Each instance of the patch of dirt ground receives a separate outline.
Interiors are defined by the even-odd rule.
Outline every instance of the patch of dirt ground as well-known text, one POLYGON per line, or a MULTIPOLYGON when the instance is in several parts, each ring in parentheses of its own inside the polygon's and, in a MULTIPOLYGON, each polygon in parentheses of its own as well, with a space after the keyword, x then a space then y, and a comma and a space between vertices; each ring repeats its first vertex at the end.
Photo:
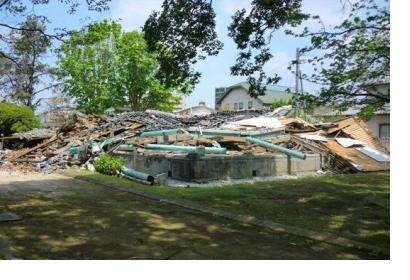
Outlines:
POLYGON ((27 259, 379 259, 387 256, 376 256, 363 251, 335 246, 287 234, 269 231, 258 227, 237 223, 230 220, 205 215, 182 208, 141 198, 127 193, 80 181, 57 174, 24 174, 1 172, 0 177, 0 212, 12 212, 21 216, 23 220, 0 223, 0 240, 8 246, 7 250, 14 258, 27 259))

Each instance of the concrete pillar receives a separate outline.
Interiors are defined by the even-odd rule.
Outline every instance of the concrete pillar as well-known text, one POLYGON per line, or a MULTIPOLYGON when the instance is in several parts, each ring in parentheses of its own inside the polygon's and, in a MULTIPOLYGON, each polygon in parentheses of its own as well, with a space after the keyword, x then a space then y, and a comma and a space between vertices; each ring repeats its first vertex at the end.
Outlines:
POLYGON ((205 156, 205 147, 203 146, 198 146, 196 149, 196 154, 199 156, 197 157, 201 157, 205 156))
POLYGON ((287 157, 287 172, 290 176, 292 173, 292 159, 289 155, 285 156, 287 157))

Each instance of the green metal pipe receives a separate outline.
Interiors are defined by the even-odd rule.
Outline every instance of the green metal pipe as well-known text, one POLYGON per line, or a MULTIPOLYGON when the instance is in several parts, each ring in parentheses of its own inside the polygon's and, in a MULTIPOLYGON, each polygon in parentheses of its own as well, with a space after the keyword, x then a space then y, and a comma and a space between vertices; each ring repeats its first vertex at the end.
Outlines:
POLYGON ((125 166, 124 165, 121 169, 122 173, 123 173, 128 176, 139 179, 145 181, 150 182, 152 186, 153 183, 154 185, 154 177, 151 175, 129 168, 125 166))
POLYGON ((283 130, 279 130, 281 131, 274 131, 262 132, 257 134, 253 134, 253 135, 249 137, 258 138, 262 138, 260 139, 267 138, 272 138, 272 137, 284 134, 283 130))
POLYGON ((99 144, 100 149, 102 149, 106 146, 111 145, 113 144, 113 140, 109 138, 107 139, 106 139, 102 142, 99 144))
POLYGON ((296 151, 288 149, 278 145, 272 144, 262 140, 251 137, 247 137, 246 140, 252 143, 257 144, 266 148, 284 153, 290 156, 302 159, 306 159, 306 154, 296 151))
POLYGON ((70 147, 68 151, 69 151, 69 153, 73 155, 75 154, 79 154, 79 147, 77 146, 74 146, 70 147))
MULTIPOLYGON (((195 146, 181 146, 173 145, 153 144, 147 144, 146 147, 147 149, 156 150, 170 151, 181 152, 193 152, 197 151, 197 147, 195 146)), ((211 154, 225 154, 226 152, 226 148, 206 147, 205 148, 205 153, 211 154)))
POLYGON ((129 144, 122 144, 118 146, 117 150, 122 151, 135 151, 135 147, 133 145, 129 144))
MULTIPOLYGON (((278 130, 259 132, 261 133, 254 133, 247 131, 243 131, 223 130, 202 130, 202 135, 205 136, 232 136, 243 137, 250 136, 248 137, 266 138, 282 134, 285 132, 282 130, 278 130)), ((188 132, 192 133, 196 133, 199 134, 199 131, 195 131, 191 130, 188 132)))
MULTIPOLYGON (((211 131, 204 131, 203 129, 202 134, 202 135, 219 136, 236 136, 240 137, 242 136, 246 136, 250 135, 246 132, 234 131, 213 130, 211 131)), ((197 133, 199 134, 198 130, 197 133)))
POLYGON ((168 130, 164 130, 150 131, 142 132, 140 136, 143 137, 157 136, 161 136, 165 134, 168 135, 175 134, 180 130, 178 129, 166 129, 168 130))

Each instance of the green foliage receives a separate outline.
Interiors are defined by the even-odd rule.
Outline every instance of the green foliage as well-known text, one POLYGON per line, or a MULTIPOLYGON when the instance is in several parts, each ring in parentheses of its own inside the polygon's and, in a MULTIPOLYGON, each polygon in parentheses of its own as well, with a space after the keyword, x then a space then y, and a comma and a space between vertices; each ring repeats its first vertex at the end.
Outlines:
POLYGON ((34 114, 34 113, 29 107, 25 106, 20 106, 15 104, 9 103, 0 103, 0 132, 7 136, 17 132, 24 132, 36 128, 40 127, 40 123, 34 114))
MULTIPOLYGON (((4 11, 9 13, 12 15, 17 15, 23 13, 27 13, 32 12, 29 10, 34 10, 34 5, 45 5, 49 4, 52 0, 30 0, 26 1, 22 0, 3 0, 0 4, 0 9, 4 9, 4 11)), ((109 9, 108 3, 112 0, 87 0, 86 2, 88 10, 93 11, 99 11, 97 12, 105 11, 109 9)), ((52 2, 59 2, 68 6, 68 13, 72 14, 72 13, 76 12, 80 5, 84 1, 80 0, 58 0, 52 2)))
POLYGON ((123 158, 119 157, 112 156, 107 154, 101 154, 94 163, 94 165, 97 171, 103 174, 110 175, 116 175, 120 173, 121 168, 124 164, 124 162, 123 158))
POLYGON ((231 74, 237 76, 248 76, 247 80, 250 85, 249 92, 251 96, 255 97, 264 93, 268 84, 276 84, 281 78, 276 74, 268 76, 263 68, 264 66, 273 56, 270 51, 270 47, 272 44, 272 36, 274 32, 286 25, 294 26, 298 24, 309 16, 301 13, 301 0, 281 0, 275 1, 257 0, 253 0, 250 11, 246 11, 245 9, 239 10, 234 14, 232 22, 228 28, 230 37, 232 37, 239 50, 235 65, 231 67, 231 74))
POLYGON ((264 67, 269 60, 273 58, 270 49, 274 32, 285 26, 294 27, 301 24, 308 18, 316 19, 323 28, 312 32, 306 26, 300 34, 288 29, 284 33, 300 37, 310 38, 310 45, 301 49, 300 54, 311 58, 307 61, 314 67, 314 74, 309 76, 304 74, 303 78, 311 82, 321 85, 320 94, 315 102, 322 105, 335 104, 348 107, 357 106, 365 110, 364 115, 381 108, 390 101, 390 93, 385 91, 370 90, 364 85, 370 82, 389 79, 390 75, 390 15, 388 2, 369 0, 346 2, 345 9, 350 11, 348 17, 339 25, 331 27, 322 22, 319 16, 301 13, 301 0, 285 0, 275 1, 253 0, 249 12, 244 9, 236 11, 229 29, 229 34, 233 39, 240 51, 236 60, 236 64, 231 67, 231 74, 236 75, 247 76, 250 84, 250 93, 253 97, 261 94, 266 90, 264 84, 277 83, 281 78, 277 75, 266 75, 264 67))
POLYGON ((272 104, 272 109, 278 108, 284 106, 290 105, 294 105, 295 103, 295 99, 296 101, 295 97, 293 97, 289 99, 283 99, 275 100, 272 104))
POLYGON ((212 5, 212 1, 200 0, 163 0, 162 12, 153 12, 146 21, 143 30, 150 51, 157 53, 157 58, 161 66, 161 71, 157 73, 157 78, 168 87, 175 87, 181 92, 185 94, 190 93, 194 87, 199 81, 200 76, 199 72, 194 71, 193 66, 200 60, 205 59, 207 55, 217 55, 223 45, 217 38, 217 34, 215 28, 215 15, 212 5))
POLYGON ((364 121, 369 121, 372 117, 374 114, 376 110, 375 110, 374 106, 369 105, 364 107, 363 107, 359 113, 359 118, 360 118, 364 121))
POLYGON ((89 26, 87 29, 74 33, 67 42, 62 45, 60 56, 59 65, 68 77, 62 77, 64 84, 63 88, 64 92, 75 98, 80 110, 90 113, 102 113, 107 109, 113 107, 115 108, 131 104, 132 109, 140 111, 150 108, 151 109, 172 110, 179 100, 172 95, 173 88, 165 86, 159 81, 157 77, 160 67, 155 54, 148 52, 146 43, 142 34, 135 32, 122 32, 120 23, 104 21, 89 26))
POLYGON ((68 8, 67 13, 72 14, 81 9, 83 11, 86 9, 99 12, 108 10, 110 0, 57 0, 53 1, 49 0, 2 0, 0 3, 0 12, 1 16, 0 21, 1 32, 0 37, 0 94, 16 102, 30 107, 34 110, 45 98, 38 98, 39 94, 55 88, 59 86, 55 81, 58 68, 52 67, 44 60, 45 55, 53 56, 54 48, 53 40, 61 41, 70 34, 70 30, 54 26, 54 31, 48 31, 46 26, 49 22, 52 27, 51 21, 43 13, 37 14, 38 11, 37 6, 46 6, 52 2, 64 5, 68 8))
MULTIPOLYGON (((311 38, 311 45, 301 49, 301 54, 313 58, 309 60, 315 71, 313 75, 303 77, 309 81, 322 85, 317 100, 321 105, 335 104, 346 108, 353 107, 362 108, 361 116, 367 118, 374 112, 390 102, 390 90, 379 90, 375 87, 365 85, 373 82, 384 81, 390 77, 390 14, 388 4, 372 0, 356 1, 350 7, 350 14, 341 24, 329 29, 322 28, 318 31, 312 32, 307 28, 300 34, 289 33, 301 37, 311 38)), ((320 17, 313 17, 318 19, 320 22, 320 17)))
POLYGON ((54 83, 53 79, 55 68, 48 66, 44 61, 44 57, 48 52, 51 46, 51 42, 50 38, 44 35, 45 31, 45 22, 34 16, 30 16, 15 30, 11 30, 10 33, 4 36, 4 40, 9 43, 9 48, 7 52, 8 56, 13 58, 13 64, 9 61, 6 63, 8 71, 2 74, 0 70, 0 83, 1 87, 0 92, 8 96, 12 100, 16 102, 30 107, 34 109, 38 104, 37 95, 45 90, 50 89, 54 83))

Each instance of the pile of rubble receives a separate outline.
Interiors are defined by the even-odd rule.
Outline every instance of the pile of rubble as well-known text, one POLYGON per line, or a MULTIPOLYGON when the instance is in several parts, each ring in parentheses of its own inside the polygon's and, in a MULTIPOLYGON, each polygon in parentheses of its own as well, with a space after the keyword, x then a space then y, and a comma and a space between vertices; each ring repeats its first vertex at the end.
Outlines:
POLYGON ((300 133, 296 133, 292 135, 292 141, 303 147, 307 148, 314 152, 324 155, 328 160, 329 168, 341 172, 374 171, 384 171, 390 169, 390 162, 389 151, 371 131, 366 124, 358 118, 353 117, 329 124, 315 125, 316 129, 308 132, 300 133))
POLYGON ((140 154, 163 153, 189 153, 203 147, 205 153, 220 153, 239 154, 244 152, 278 154, 283 153, 301 158, 310 153, 319 153, 326 158, 326 168, 335 172, 377 171, 389 169, 389 152, 371 132, 363 122, 355 118, 347 119, 339 122, 322 124, 311 124, 299 118, 285 117, 292 107, 286 106, 273 111, 259 110, 215 113, 207 116, 183 117, 164 112, 149 110, 145 112, 130 112, 110 116, 76 115, 71 122, 60 127, 58 131, 36 130, 11 136, 15 138, 40 141, 32 147, 15 151, 0 151, 0 168, 43 171, 48 172, 69 166, 89 166, 100 153, 132 152, 140 154))

